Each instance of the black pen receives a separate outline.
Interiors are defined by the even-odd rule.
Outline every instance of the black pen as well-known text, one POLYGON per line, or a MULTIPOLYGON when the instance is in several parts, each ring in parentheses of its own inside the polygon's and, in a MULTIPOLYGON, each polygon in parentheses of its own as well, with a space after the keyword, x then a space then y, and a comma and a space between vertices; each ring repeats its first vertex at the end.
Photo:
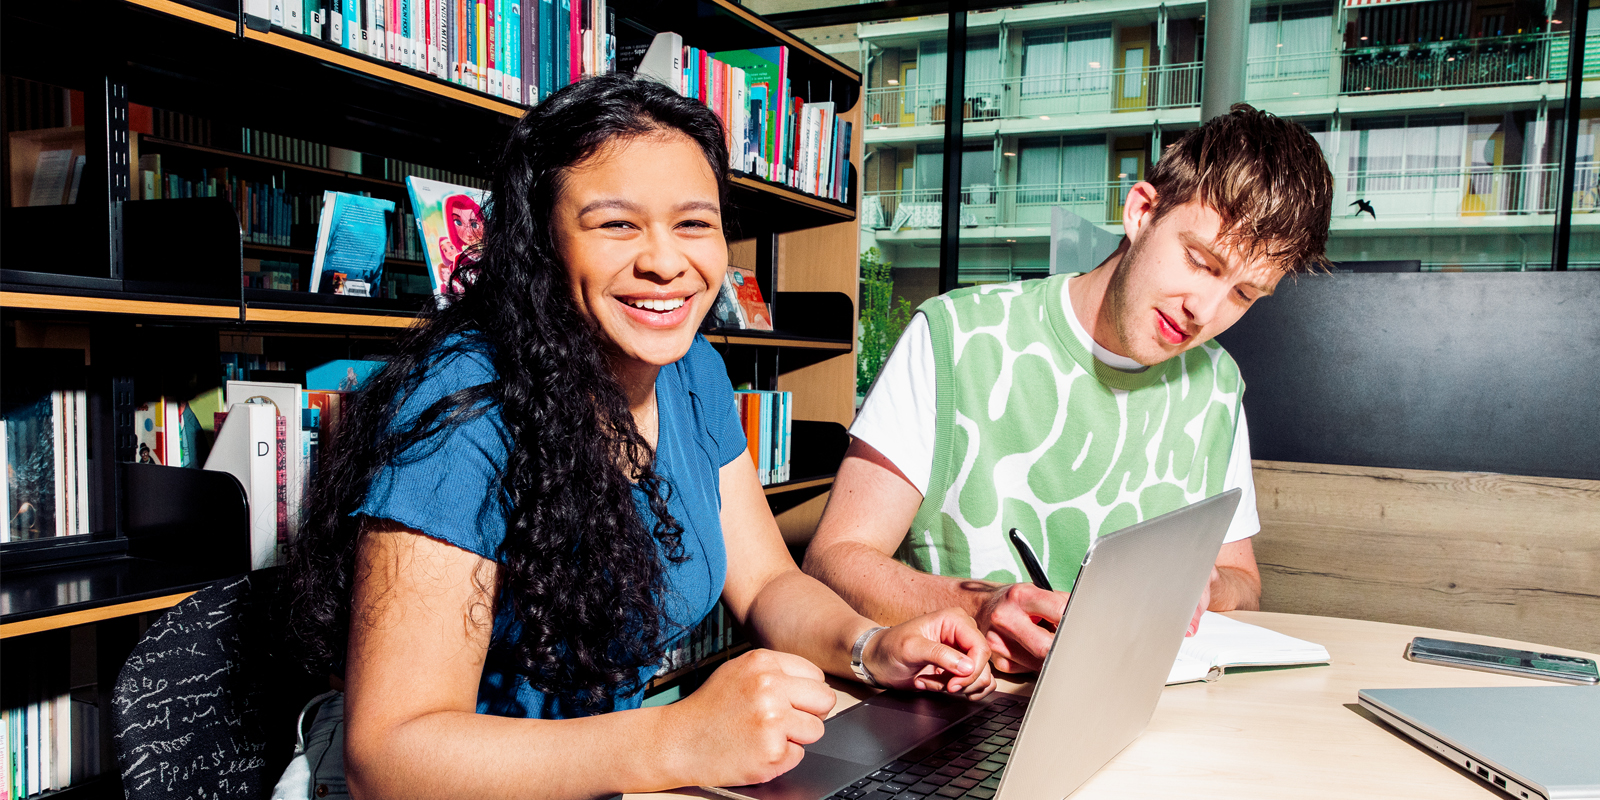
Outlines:
POLYGON ((1011 528, 1009 534, 1010 540, 1017 551, 1032 581, 1038 588, 1051 591, 1052 587, 1041 565, 1027 540, 1023 538, 1017 528, 1011 528))

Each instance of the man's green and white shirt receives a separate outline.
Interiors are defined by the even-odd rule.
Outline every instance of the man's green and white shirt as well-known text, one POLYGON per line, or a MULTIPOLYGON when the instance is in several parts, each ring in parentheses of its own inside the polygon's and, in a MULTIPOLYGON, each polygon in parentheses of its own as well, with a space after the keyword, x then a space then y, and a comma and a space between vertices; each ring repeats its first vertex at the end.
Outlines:
POLYGON ((1221 347, 1212 341, 1148 369, 1096 345, 1071 310, 1066 274, 1045 279, 959 290, 924 303, 886 363, 850 431, 889 459, 925 497, 897 557, 914 567, 935 574, 1015 583, 1027 577, 1005 534, 1014 526, 1031 542, 1055 588, 1069 589, 1091 539, 1235 487, 1244 492, 1225 541, 1237 541, 1259 531, 1238 367, 1221 347))

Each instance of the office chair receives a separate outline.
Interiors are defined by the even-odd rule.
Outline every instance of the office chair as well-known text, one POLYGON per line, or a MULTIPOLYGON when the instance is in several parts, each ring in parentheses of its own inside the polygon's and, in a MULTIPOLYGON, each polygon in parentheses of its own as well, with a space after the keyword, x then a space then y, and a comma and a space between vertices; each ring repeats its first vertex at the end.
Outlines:
POLYGON ((303 702, 318 691, 317 682, 286 666, 276 654, 273 609, 279 578, 276 570, 263 570, 219 581, 185 599, 153 623, 123 665, 112 694, 113 739, 127 799, 136 800, 198 797, 217 798, 266 798, 291 757, 295 741, 294 722, 303 702))

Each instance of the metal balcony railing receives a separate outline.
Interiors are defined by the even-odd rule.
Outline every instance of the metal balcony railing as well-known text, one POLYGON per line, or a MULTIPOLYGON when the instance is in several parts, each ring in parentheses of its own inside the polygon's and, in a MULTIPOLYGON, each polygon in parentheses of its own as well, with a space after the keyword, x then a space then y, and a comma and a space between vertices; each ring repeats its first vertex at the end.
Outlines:
MULTIPOLYGON (((1559 199, 1560 166, 1546 164, 1442 170, 1376 170, 1335 174, 1334 221, 1369 217, 1355 203, 1362 200, 1372 207, 1375 222, 1394 220, 1428 222, 1556 213, 1559 199)), ((969 186, 960 191, 961 223, 964 227, 995 226, 1048 226, 1052 207, 1058 206, 1098 224, 1118 224, 1127 192, 1136 181, 1114 181, 1047 185, 969 186)), ((895 230, 937 229, 940 224, 944 191, 934 190, 864 192, 860 218, 862 227, 895 230)), ((1575 213, 1600 213, 1600 164, 1585 160, 1576 170, 1575 213)))
MULTIPOLYGON (((1567 33, 1508 36, 1251 58, 1247 66, 1247 99, 1258 100, 1355 95, 1512 85, 1565 80, 1568 45, 1567 33)), ((1192 107, 1199 105, 1202 67, 1198 62, 1129 69, 1098 69, 967 82, 962 118, 969 122, 1024 119, 1062 115, 1192 107)), ((945 88, 943 82, 867 89, 865 115, 869 129, 942 124, 946 117, 945 88)), ((1586 38, 1584 75, 1600 77, 1600 36, 1600 32, 1586 38)))
MULTIPOLYGON (((1253 58, 1248 61, 1248 97, 1253 100, 1330 96, 1335 92, 1356 95, 1513 85, 1565 80, 1568 44, 1566 33, 1495 37, 1404 45, 1358 48, 1342 51, 1253 58)), ((1584 75, 1600 77, 1600 34, 1586 38, 1584 75)))
MULTIPOLYGON (((967 82, 962 112, 965 122, 1028 118, 1053 115, 1144 110, 1195 106, 1199 104, 1202 64, 1194 63, 1129 69, 1097 69, 1057 74, 1024 76, 967 82)), ((943 123, 946 117, 944 83, 874 88, 867 90, 865 111, 868 127, 902 127, 943 123)))
POLYGON ((1564 51, 1567 34, 1533 34, 1398 46, 1358 48, 1345 51, 1342 56, 1342 84, 1345 95, 1522 84, 1565 79, 1564 58, 1558 75, 1551 73, 1552 43, 1559 39, 1564 51))

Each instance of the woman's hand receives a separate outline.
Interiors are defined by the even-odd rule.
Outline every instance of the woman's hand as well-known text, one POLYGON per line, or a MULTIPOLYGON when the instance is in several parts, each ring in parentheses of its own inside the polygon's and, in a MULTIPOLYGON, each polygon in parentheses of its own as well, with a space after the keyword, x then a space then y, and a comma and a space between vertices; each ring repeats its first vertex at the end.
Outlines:
POLYGON ((863 661, 874 680, 881 685, 894 688, 942 691, 975 699, 985 696, 994 688, 993 677, 989 667, 990 651, 974 620, 962 610, 951 608, 921 616, 881 632, 873 637, 863 655, 863 661))
POLYGON ((823 682, 824 672, 802 657, 769 650, 754 650, 719 667, 700 688, 678 703, 662 708, 666 723, 657 742, 671 742, 671 761, 681 766, 683 785, 736 786, 765 782, 794 768, 804 756, 803 746, 820 739, 824 731, 823 719, 836 705, 835 691, 823 682))

